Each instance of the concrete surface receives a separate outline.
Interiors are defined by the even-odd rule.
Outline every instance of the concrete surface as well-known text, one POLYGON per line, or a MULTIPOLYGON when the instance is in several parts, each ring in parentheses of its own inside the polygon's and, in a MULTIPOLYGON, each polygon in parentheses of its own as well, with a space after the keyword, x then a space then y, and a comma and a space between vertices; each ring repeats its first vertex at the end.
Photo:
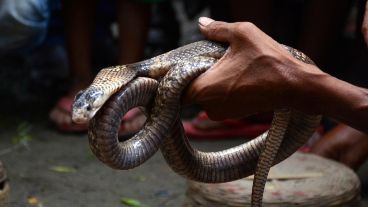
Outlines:
MULTIPOLYGON (((16 124, 2 125, 0 135, 0 158, 5 164, 7 168, 11 185, 11 207, 27 207, 31 206, 46 207, 113 207, 124 206, 119 200, 124 197, 136 199, 150 207, 181 206, 185 193, 186 184, 185 180, 172 172, 164 161, 159 152, 153 158, 139 167, 128 171, 121 171, 110 169, 94 158, 89 149, 86 134, 72 135, 60 134, 44 123, 30 122, 33 128, 28 134, 33 139, 28 143, 28 148, 22 147, 6 153, 3 149, 12 149, 13 145, 10 140, 21 133, 15 129, 16 124), (56 166, 70 167, 72 172, 56 172, 51 169, 56 166), (36 205, 30 205, 29 197, 37 200, 36 205)), ((204 150, 216 150, 229 147, 241 143, 241 139, 236 140, 209 142, 196 142, 195 145, 204 150)), ((363 181, 364 196, 367 197, 368 163, 358 172, 363 181)), ((362 206, 368 206, 367 198, 362 202, 362 206)))

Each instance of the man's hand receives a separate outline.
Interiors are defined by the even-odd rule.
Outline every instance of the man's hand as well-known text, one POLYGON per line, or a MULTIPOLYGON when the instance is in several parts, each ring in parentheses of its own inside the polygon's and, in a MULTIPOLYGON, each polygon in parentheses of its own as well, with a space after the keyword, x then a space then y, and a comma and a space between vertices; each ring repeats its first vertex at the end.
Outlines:
POLYGON ((337 161, 345 164, 353 169, 357 170, 360 166, 368 157, 368 135, 358 131, 348 126, 342 124, 330 131, 317 142, 312 148, 312 152, 317 154, 337 161))
POLYGON ((324 73, 316 66, 304 63, 296 59, 279 44, 251 23, 247 22, 239 23, 230 23, 220 22, 207 18, 200 18, 200 28, 203 34, 210 40, 229 43, 229 49, 215 65, 196 79, 188 88, 183 101, 189 103, 196 103, 202 106, 207 112, 210 118, 214 120, 243 117, 260 112, 270 111, 281 108, 290 108, 312 114, 321 114, 332 117, 353 127, 368 133, 368 90, 355 86, 324 73))
POLYGON ((201 17, 200 20, 200 27, 201 31, 208 39, 220 42, 225 42, 229 43, 229 49, 221 59, 210 69, 195 80, 188 89, 186 94, 185 101, 198 103, 206 110, 210 118, 214 120, 242 117, 259 112, 270 111, 279 108, 287 107, 294 102, 295 95, 299 89, 304 87, 303 82, 300 78, 311 78, 307 74, 321 75, 325 74, 316 67, 309 65, 297 60, 288 53, 286 49, 251 23, 247 22, 239 23, 229 23, 214 21, 208 18, 201 17))

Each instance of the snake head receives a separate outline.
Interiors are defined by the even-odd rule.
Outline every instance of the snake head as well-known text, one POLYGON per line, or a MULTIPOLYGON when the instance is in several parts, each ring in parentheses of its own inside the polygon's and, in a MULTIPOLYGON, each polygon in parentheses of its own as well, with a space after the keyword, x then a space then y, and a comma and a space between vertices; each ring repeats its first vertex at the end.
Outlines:
POLYGON ((87 123, 96 113, 101 107, 105 101, 105 99, 103 91, 97 89, 92 87, 91 87, 81 91, 76 95, 72 108, 72 120, 77 123, 87 123))

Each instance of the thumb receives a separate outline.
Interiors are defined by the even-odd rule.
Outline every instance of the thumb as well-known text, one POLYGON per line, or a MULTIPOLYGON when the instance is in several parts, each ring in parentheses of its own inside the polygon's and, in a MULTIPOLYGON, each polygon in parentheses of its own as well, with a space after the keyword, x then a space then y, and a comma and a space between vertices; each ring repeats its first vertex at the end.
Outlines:
POLYGON ((201 31, 203 35, 209 39, 214 41, 225 42, 229 42, 231 35, 230 23, 223 22, 219 21, 216 21, 207 17, 200 17, 198 21, 199 21, 199 26, 201 31))

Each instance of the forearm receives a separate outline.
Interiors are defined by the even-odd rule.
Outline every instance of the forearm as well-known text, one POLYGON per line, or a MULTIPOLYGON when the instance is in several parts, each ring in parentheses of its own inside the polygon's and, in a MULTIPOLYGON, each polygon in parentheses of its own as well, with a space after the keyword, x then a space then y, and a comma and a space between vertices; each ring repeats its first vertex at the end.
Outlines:
MULTIPOLYGON (((305 75, 302 81, 304 87, 300 87, 301 95, 305 97, 300 100, 304 100, 303 104, 298 106, 301 110, 308 111, 312 113, 322 114, 338 120, 368 134, 368 90, 353 85, 333 77, 325 73, 311 74, 305 75)), ((316 66, 308 66, 312 68, 316 66)))
POLYGON ((326 115, 334 118, 352 127, 362 131, 368 134, 368 93, 367 89, 360 88, 339 80, 336 80, 328 86, 331 93, 331 99, 326 100, 326 105, 332 106, 326 108, 326 115), (333 95, 334 91, 336 93, 334 97, 333 95), (332 85, 336 83, 336 86, 332 85))

